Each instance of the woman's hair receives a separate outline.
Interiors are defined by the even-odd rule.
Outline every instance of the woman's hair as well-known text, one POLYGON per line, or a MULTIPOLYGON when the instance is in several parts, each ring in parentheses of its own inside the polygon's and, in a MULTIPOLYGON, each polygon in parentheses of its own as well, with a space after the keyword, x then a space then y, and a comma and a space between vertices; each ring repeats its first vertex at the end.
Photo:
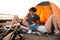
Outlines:
POLYGON ((36 11, 38 10, 34 7, 30 8, 29 11, 37 12, 36 11))

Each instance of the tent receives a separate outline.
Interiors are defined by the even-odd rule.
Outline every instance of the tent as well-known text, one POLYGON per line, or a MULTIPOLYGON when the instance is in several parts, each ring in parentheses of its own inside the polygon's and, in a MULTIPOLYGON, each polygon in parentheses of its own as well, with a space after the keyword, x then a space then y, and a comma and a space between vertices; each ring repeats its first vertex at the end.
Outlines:
POLYGON ((43 1, 45 2, 42 2, 36 5, 35 7, 37 10, 36 14, 39 16, 40 16, 40 21, 45 24, 47 20, 51 14, 55 14, 57 17, 59 25, 60 23, 60 10, 54 3, 47 1, 43 1))

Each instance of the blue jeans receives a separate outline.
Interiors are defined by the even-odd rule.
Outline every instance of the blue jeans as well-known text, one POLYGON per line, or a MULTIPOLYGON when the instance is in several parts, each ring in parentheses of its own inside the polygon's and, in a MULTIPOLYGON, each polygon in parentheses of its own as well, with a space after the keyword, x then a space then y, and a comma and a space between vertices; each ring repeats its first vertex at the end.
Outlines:
POLYGON ((32 32, 36 31, 39 25, 33 24, 29 26, 30 30, 32 30, 32 32))

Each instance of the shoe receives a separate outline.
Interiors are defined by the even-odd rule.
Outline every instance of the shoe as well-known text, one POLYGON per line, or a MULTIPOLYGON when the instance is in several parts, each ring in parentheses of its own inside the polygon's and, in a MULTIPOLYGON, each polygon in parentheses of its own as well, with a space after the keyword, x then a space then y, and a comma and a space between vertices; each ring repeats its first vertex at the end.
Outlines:
POLYGON ((30 34, 33 32, 30 30, 28 30, 27 33, 30 34))
POLYGON ((59 29, 58 31, 54 31, 54 34, 59 34, 60 33, 59 29))
POLYGON ((37 35, 43 35, 39 32, 32 32, 32 34, 37 35))

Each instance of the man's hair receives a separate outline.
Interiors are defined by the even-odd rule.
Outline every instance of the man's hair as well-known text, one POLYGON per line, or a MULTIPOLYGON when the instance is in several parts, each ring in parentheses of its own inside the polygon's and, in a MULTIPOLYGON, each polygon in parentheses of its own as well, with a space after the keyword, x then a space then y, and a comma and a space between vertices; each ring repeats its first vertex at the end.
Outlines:
POLYGON ((34 7, 30 8, 29 11, 37 12, 36 11, 38 10, 34 7))

